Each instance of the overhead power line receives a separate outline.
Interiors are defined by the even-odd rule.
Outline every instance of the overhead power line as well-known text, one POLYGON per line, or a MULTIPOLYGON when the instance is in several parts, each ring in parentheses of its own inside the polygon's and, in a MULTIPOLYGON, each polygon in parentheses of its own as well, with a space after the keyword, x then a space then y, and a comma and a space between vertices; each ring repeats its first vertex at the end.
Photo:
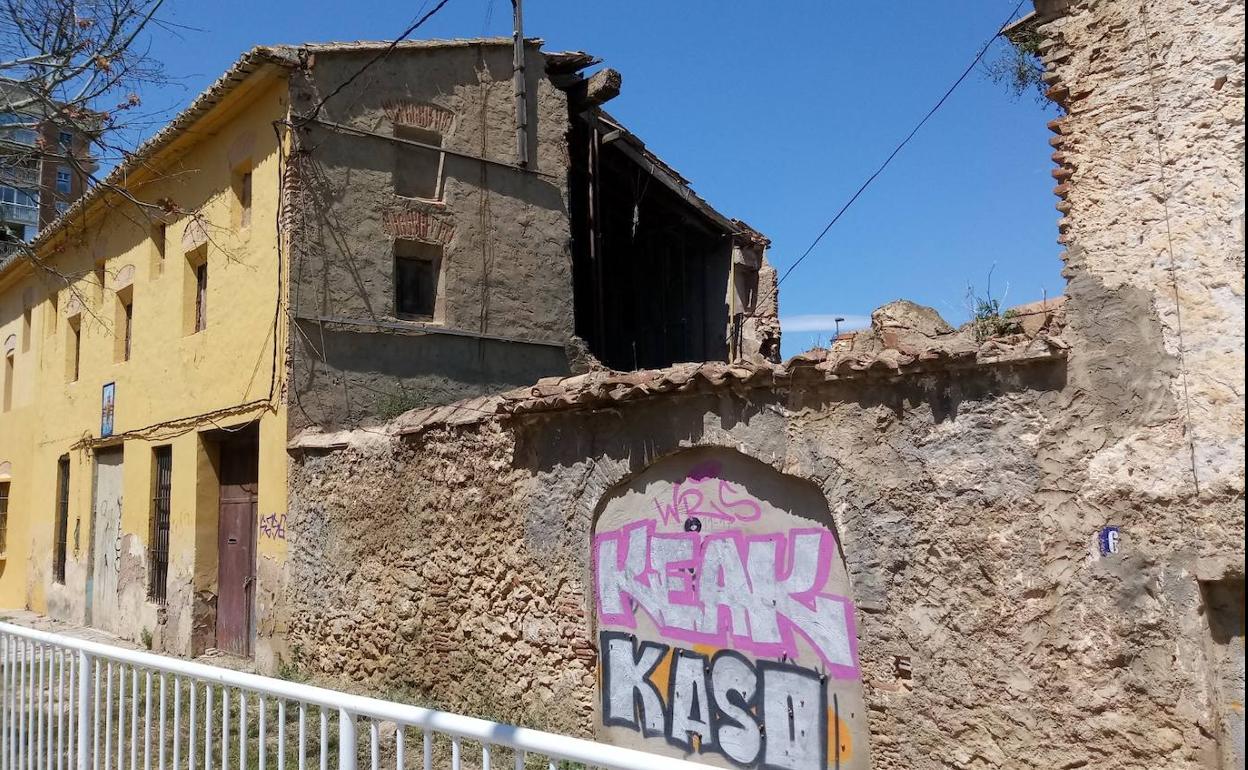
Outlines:
POLYGON ((971 62, 934 105, 892 151, 883 162, 862 184, 837 212, 805 251, 784 273, 777 282, 773 293, 778 290, 779 285, 810 255, 828 232, 929 120, 944 104, 957 88, 970 74, 981 61, 994 41, 1001 36, 1003 30, 1014 19, 1026 0, 1020 0, 1003 23, 999 25, 994 33, 980 48, 971 62))
POLYGON ((316 119, 323 106, 332 98, 345 89, 367 70, 386 57, 402 42, 442 9, 451 0, 442 0, 430 10, 421 16, 387 46, 329 93, 319 100, 310 113, 295 122, 299 125, 304 125, 316 119))

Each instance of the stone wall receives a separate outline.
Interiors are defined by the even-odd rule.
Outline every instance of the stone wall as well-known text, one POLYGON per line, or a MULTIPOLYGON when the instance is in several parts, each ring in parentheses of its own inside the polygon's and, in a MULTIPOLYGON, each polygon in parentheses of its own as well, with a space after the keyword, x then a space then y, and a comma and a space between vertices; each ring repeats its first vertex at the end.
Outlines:
MULTIPOLYGON (((1169 366, 1155 381, 1168 392, 1163 424, 1137 428, 1112 453, 1116 460, 1147 453, 1151 474, 1127 474, 1127 462, 1098 463, 1108 483, 1153 497, 1200 484, 1203 493, 1216 496, 1243 490, 1244 444, 1244 3, 1231 0, 1193 3, 1180 0, 1157 2, 1077 2, 1039 29, 1052 97, 1068 112, 1052 124, 1062 212, 1059 241, 1066 246, 1067 273, 1078 291, 1108 291, 1130 300, 1118 303, 1126 312, 1151 320, 1169 366)), ((1129 365, 1134 352, 1119 344, 1124 340, 1089 329, 1090 341, 1109 358, 1129 365)))
POLYGON ((319 677, 342 677, 382 687, 395 680, 407 693, 457 709, 514 704, 508 718, 594 734, 600 729, 595 669, 598 626, 592 592, 590 538, 600 503, 616 485, 634 478, 660 459, 699 445, 743 454, 822 493, 840 542, 856 608, 859 674, 871 736, 845 744, 844 765, 898 768, 934 767, 932 756, 968 763, 977 755, 998 766, 1014 756, 1034 755, 1037 767, 1059 766, 1071 753, 1046 737, 1074 722, 1053 709, 1045 675, 1063 664, 1036 651, 1080 610, 1074 587, 1064 588, 1044 557, 1051 539, 1036 536, 1041 490, 1057 482, 1041 468, 1064 378, 1060 357, 1015 363, 891 379, 865 376, 783 392, 767 388, 723 389, 621 404, 617 409, 554 411, 500 421, 479 416, 469 426, 428 425, 415 437, 361 432, 336 437, 336 448, 302 450, 292 468, 291 571, 291 645, 297 665, 319 677), (1064 604, 1071 614, 1038 624, 1064 604), (1018 663, 1039 656, 1038 671, 1018 663))
MULTIPOLYGON (((1089 751, 1130 764, 1164 757, 1168 766, 1220 766, 1243 766, 1243 686, 1205 689, 1227 675, 1217 662, 1243 643, 1243 606, 1234 620, 1218 616, 1202 597, 1242 591, 1244 551, 1244 6, 1242 2, 1039 2, 1041 51, 1053 97, 1067 113, 1053 122, 1060 240, 1064 244, 1069 302, 1070 380, 1058 427, 1063 439, 1044 463, 1070 470, 1044 497, 1051 527, 1066 529, 1118 524, 1133 556, 1121 568, 1096 570, 1094 589, 1083 598, 1093 633, 1081 641, 1080 665, 1064 673, 1070 691, 1087 693, 1089 751), (1123 600, 1140 608, 1136 617, 1123 613, 1123 600), (1139 719, 1124 725, 1121 713, 1131 709, 1139 719)), ((1083 555, 1058 549, 1051 554, 1057 573, 1075 569, 1083 555)))
POLYGON ((1053 95, 1069 112, 1053 124, 1068 283, 1059 338, 1046 311, 1014 338, 970 342, 935 318, 899 305, 873 316, 874 329, 832 352, 804 355, 782 367, 699 367, 539 382, 521 393, 406 415, 378 432, 314 437, 299 444, 292 467, 292 642, 299 664, 323 676, 398 677, 424 696, 460 708, 498 698, 521 704, 509 717, 603 735, 597 680, 597 620, 590 540, 603 500, 663 459, 697 446, 746 456, 821 492, 842 551, 857 627, 857 661, 870 735, 852 748, 877 768, 1209 768, 1242 766, 1244 489, 1243 4, 1164 2, 1074 2, 1038 17, 1053 95))

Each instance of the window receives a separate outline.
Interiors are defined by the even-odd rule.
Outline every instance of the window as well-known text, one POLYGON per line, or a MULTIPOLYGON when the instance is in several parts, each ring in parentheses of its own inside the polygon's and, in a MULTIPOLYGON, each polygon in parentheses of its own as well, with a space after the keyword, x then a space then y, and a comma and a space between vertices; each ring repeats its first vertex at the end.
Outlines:
POLYGON ((68 151, 72 149, 73 141, 73 133, 66 131, 60 131, 58 135, 58 141, 60 146, 63 150, 68 151))
POLYGON ((56 201, 54 205, 57 216, 63 215, 69 208, 70 206, 69 202, 65 201, 56 201))
POLYGON ((248 228, 251 224, 252 206, 252 186, 253 180, 252 169, 248 164, 236 169, 233 174, 232 185, 235 197, 234 216, 234 223, 238 229, 248 228))
POLYGON ((7 530, 10 486, 10 482, 0 482, 0 554, 5 553, 7 549, 7 530))
POLYGON ((0 187, 0 202, 17 206, 32 207, 37 207, 39 204, 39 199, 37 195, 31 191, 6 185, 0 187))
POLYGON ((194 301, 195 305, 194 332, 199 332, 206 329, 206 309, 208 270, 206 261, 195 266, 195 292, 194 301))
POLYGON ((81 321, 80 316, 74 316, 67 325, 67 380, 74 383, 79 379, 80 369, 81 341, 81 321))
POLYGON ((65 583, 68 523, 70 492, 70 464, 68 456, 62 456, 58 461, 57 509, 54 530, 53 576, 54 582, 61 584, 65 583))
POLYGON ((207 327, 209 270, 207 245, 204 244, 186 253, 181 270, 181 300, 182 334, 188 336, 204 331, 207 327))
POLYGON ((160 446, 153 449, 153 503, 149 534, 149 546, 151 551, 148 592, 148 600, 164 606, 167 596, 166 589, 168 570, 169 538, 171 511, 171 486, 172 454, 170 446, 160 446))
POLYGON ((129 288, 123 292, 119 292, 116 320, 116 344, 115 357, 118 362, 129 361, 131 356, 133 321, 133 299, 129 288))
POLYGON ((95 264, 93 272, 95 279, 96 300, 102 303, 104 297, 106 285, 106 279, 107 275, 104 261, 100 261, 95 264))
POLYGON ((155 252, 158 259, 163 260, 166 254, 167 230, 167 223, 161 222, 155 225, 152 229, 152 239, 155 252))
POLYGON ((32 126, 38 120, 33 116, 10 112, 0 113, 0 127, 21 124, 22 128, 6 128, 0 129, 0 139, 22 144, 31 145, 38 144, 38 133, 32 126))
POLYGON ((435 315, 442 250, 440 246, 414 241, 398 240, 395 244, 395 305, 396 315, 401 318, 431 320, 435 315))
POLYGON ((23 310, 21 330, 21 349, 23 353, 29 352, 32 322, 32 308, 27 307, 23 310))
POLYGON ((419 145, 442 147, 442 135, 436 131, 396 123, 394 127, 394 137, 404 141, 395 143, 397 152, 394 173, 394 186, 395 194, 406 197, 436 200, 440 198, 440 186, 443 152, 419 145), (407 144, 412 142, 420 144, 407 144))
POLYGON ((72 191, 72 174, 70 169, 66 166, 62 166, 57 169, 56 176, 56 190, 59 194, 69 196, 72 191))
POLYGON ((50 335, 55 333, 57 326, 59 311, 59 294, 54 291, 49 294, 49 302, 46 323, 46 334, 50 335))
POLYGON ((12 399, 13 395, 15 371, 14 360, 14 355, 10 352, 5 357, 4 369, 3 398, 2 403, 0 403, 0 411, 7 412, 12 408, 12 399))

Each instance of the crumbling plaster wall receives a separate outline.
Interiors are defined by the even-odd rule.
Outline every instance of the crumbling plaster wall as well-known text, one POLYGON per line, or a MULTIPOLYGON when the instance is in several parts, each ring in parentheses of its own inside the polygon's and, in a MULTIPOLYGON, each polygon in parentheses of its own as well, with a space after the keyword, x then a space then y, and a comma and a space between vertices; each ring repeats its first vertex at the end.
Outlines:
MULTIPOLYGON (((1194 473, 1206 495, 1242 494, 1244 458, 1244 3, 1235 1, 1091 2, 1084 0, 1040 28, 1051 96, 1068 111, 1054 123, 1059 205, 1065 215, 1059 224, 1075 306, 1091 311, 1097 302, 1079 302, 1081 292, 1114 292, 1118 306, 1157 318, 1162 349, 1171 363, 1153 380, 1172 400, 1156 424, 1134 430, 1110 447, 1096 467, 1108 484, 1151 497, 1169 497, 1192 486, 1194 473), (1151 473, 1129 473, 1128 455, 1148 455, 1151 473)), ((1116 344, 1102 363, 1131 367, 1132 351, 1116 344)), ((1089 342, 1116 342, 1089 331, 1089 342)), ((1087 315, 1087 326, 1104 326, 1087 315)))
POLYGON ((1226 667, 1243 635, 1208 598, 1243 580, 1243 3, 1076 2, 1040 27, 1054 95, 1069 111, 1053 124, 1067 279, 1067 362, 1036 365, 677 397, 431 431, 408 441, 357 432, 346 449, 295 459, 292 530, 308 553, 292 562, 292 634, 303 664, 325 675, 353 675, 366 664, 354 636, 384 640, 390 675, 419 677, 421 690, 451 705, 473 687, 517 698, 526 715, 543 714, 591 731, 594 691, 587 539, 595 504, 615 484, 685 445, 730 447, 818 485, 829 500, 848 563, 857 610, 862 674, 871 720, 871 762, 879 768, 1215 768, 1242 765, 1242 726, 1225 723, 1243 689, 1240 670, 1226 667), (457 582, 455 605, 413 605, 445 574, 457 582), (1105 527, 1121 528, 1117 553, 1102 553, 1097 539, 1105 527), (395 496, 361 501, 357 492, 399 483, 395 496), (381 519, 398 535, 360 535, 362 523, 381 519), (465 537, 488 539, 492 548, 475 545, 477 564, 465 564, 465 537), (386 556, 399 547, 434 558, 402 563, 386 556), (399 619, 357 609, 370 600, 394 609, 399 619), (509 638, 536 621, 540 632, 515 643, 509 638))
MULTIPOLYGON (((392 681, 453 708, 500 702, 518 704, 510 718, 592 733, 595 698, 595 631, 589 591, 589 534, 596 505, 614 485, 685 446, 728 447, 818 485, 830 503, 853 583, 874 767, 1061 766, 1079 751, 1052 737, 1075 731, 1083 720, 1058 673, 1069 664, 1066 646, 1090 632, 1079 624, 1092 575, 1082 532, 1036 532, 1043 515, 1042 491, 1058 482, 1040 459, 1057 440, 1052 432, 1065 375, 1059 362, 1026 366, 827 385, 785 393, 769 390, 669 398, 591 412, 558 413, 466 428, 437 428, 412 440, 355 431, 349 448, 300 455, 292 467, 291 648, 298 664, 316 674, 384 686, 392 681), (1046 554, 1064 537, 1086 563, 1056 572, 1046 554)), ((1146 593, 1114 598, 1131 616, 1146 611, 1146 593)))
MULTIPOLYGON (((1242 2, 1073 2, 1039 27, 1051 96, 1067 113, 1053 122, 1060 240, 1065 245, 1070 381, 1056 428, 1060 437, 1040 459, 1047 469, 1067 468, 1041 496, 1044 532, 1092 532, 1101 525, 1121 525, 1128 559, 1095 564, 1083 602, 1085 631, 1072 635, 1067 645, 1081 663, 1058 674, 1088 716, 1074 733, 1095 766, 1142 766, 1148 757, 1172 767, 1217 767, 1237 728, 1218 715, 1237 712, 1241 737, 1243 692, 1205 691, 1217 679, 1216 654, 1207 653, 1210 621, 1199 583, 1244 579, 1244 6, 1242 2), (1124 603, 1140 607, 1139 615, 1124 612, 1124 603)), ((1047 557, 1054 575, 1078 570, 1084 555, 1069 547, 1051 547, 1047 557)))
MULTIPOLYGON (((566 95, 543 77, 542 54, 534 44, 529 45, 529 172, 452 155, 443 155, 441 200, 425 201, 395 194, 396 155, 420 151, 380 138, 343 133, 314 122, 297 129, 297 147, 290 160, 287 227, 292 253, 291 301, 298 328, 294 335, 292 432, 313 423, 331 427, 394 414, 422 404, 440 403, 514 387, 569 369, 564 346, 573 333, 570 239, 567 210, 566 95), (399 237, 443 246, 438 311, 431 323, 406 322, 396 317, 393 244, 399 237), (447 329, 485 338, 438 333, 447 329)), ((442 133, 444 147, 514 165, 517 161, 510 43, 489 42, 400 47, 319 110, 318 119, 391 136, 395 122, 433 123, 442 133)), ((375 55, 374 51, 316 50, 303 72, 291 77, 295 121, 375 55)))

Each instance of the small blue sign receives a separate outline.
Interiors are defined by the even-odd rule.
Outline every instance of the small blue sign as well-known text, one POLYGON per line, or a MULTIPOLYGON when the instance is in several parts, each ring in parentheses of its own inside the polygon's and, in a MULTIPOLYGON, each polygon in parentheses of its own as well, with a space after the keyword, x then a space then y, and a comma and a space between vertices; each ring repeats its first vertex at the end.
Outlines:
POLYGON ((104 385, 102 391, 101 432, 101 437, 110 437, 113 433, 115 405, 115 383, 111 382, 104 385))
POLYGON ((1101 528, 1098 538, 1099 549, 1102 556, 1107 556, 1118 553, 1119 549, 1121 536, 1120 526, 1111 525, 1101 528))

